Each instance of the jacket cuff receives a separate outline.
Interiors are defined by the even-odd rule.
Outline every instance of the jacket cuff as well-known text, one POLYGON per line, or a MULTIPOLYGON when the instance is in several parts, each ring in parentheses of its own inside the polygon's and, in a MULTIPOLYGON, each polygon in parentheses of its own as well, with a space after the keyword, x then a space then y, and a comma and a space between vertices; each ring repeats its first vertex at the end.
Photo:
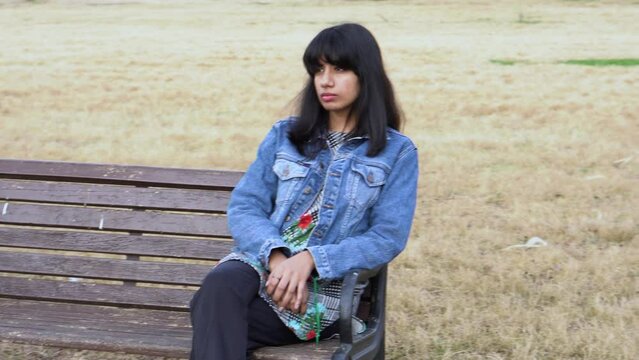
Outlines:
POLYGON ((318 274, 320 279, 330 279, 332 276, 332 272, 328 261, 329 257, 325 249, 320 246, 310 246, 305 249, 309 252, 313 258, 315 264, 315 268, 318 274))
POLYGON ((269 264, 269 258, 272 251, 276 249, 280 249, 288 257, 290 257, 291 252, 287 245, 280 239, 276 238, 277 239, 269 239, 264 242, 260 249, 258 256, 264 267, 268 271, 270 271, 269 264))

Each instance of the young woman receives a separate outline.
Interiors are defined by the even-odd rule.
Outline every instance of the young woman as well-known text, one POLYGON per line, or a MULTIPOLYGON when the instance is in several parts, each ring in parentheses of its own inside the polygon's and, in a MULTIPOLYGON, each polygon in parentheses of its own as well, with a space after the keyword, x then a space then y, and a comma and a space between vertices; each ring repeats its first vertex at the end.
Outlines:
POLYGON ((349 270, 361 268, 370 269, 389 262, 404 249, 409 234, 415 208, 418 171, 417 149, 409 139, 398 132, 401 120, 391 84, 385 73, 379 47, 371 33, 359 24, 345 24, 324 29, 308 45, 302 59, 310 78, 300 97, 300 114, 276 123, 258 148, 257 157, 233 191, 228 209, 228 224, 235 243, 234 251, 222 260, 207 276, 190 304, 194 335, 191 359, 245 359, 248 351, 262 346, 290 344, 319 337, 326 338, 338 332, 340 281, 349 270))

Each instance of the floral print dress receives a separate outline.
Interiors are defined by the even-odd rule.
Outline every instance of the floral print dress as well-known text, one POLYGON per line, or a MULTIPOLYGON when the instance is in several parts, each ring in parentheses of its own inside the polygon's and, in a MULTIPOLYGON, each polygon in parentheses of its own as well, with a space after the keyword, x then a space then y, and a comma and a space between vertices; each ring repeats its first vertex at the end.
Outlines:
MULTIPOLYGON (((297 314, 287 310, 280 310, 271 298, 266 292, 265 284, 269 274, 261 263, 251 260, 243 254, 235 252, 228 255, 219 262, 238 260, 248 264, 256 270, 260 276, 260 287, 259 294, 269 305, 288 328, 292 330, 300 340, 310 340, 318 336, 321 331, 336 321, 339 317, 339 306, 342 281, 338 280, 323 281, 318 279, 315 283, 310 279, 307 286, 310 292, 306 313, 302 314, 297 314)), ((323 188, 309 209, 286 229, 282 232, 282 239, 289 247, 294 255, 305 249, 309 238, 319 219, 319 211, 323 198, 323 188)), ((329 147, 334 155, 337 150, 348 138, 348 134, 339 132, 329 132, 327 140, 329 147)), ((354 308, 357 308, 360 296, 363 288, 357 287, 354 302, 354 308)))

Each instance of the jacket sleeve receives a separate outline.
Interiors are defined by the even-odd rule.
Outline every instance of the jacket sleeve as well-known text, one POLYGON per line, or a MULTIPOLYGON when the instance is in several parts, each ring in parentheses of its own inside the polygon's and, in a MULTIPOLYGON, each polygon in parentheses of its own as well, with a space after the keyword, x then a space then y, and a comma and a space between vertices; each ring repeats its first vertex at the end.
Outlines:
POLYGON ((314 259, 317 272, 322 279, 343 278, 349 270, 358 269, 371 269, 389 262, 405 248, 412 224, 416 203, 418 172, 418 161, 417 150, 411 143, 411 147, 403 151, 391 171, 376 203, 372 207, 369 219, 370 225, 369 229, 360 235, 345 238, 339 243, 314 246, 308 248, 314 259))
POLYGON ((261 262, 268 271, 268 260, 272 250, 280 247, 288 257, 291 251, 282 240, 278 228, 270 221, 270 215, 273 210, 277 191, 278 179, 272 168, 274 162, 278 137, 278 133, 283 130, 276 124, 259 146, 256 159, 250 166, 235 188, 232 192, 227 212, 229 229, 234 240, 236 247, 242 252, 261 262))

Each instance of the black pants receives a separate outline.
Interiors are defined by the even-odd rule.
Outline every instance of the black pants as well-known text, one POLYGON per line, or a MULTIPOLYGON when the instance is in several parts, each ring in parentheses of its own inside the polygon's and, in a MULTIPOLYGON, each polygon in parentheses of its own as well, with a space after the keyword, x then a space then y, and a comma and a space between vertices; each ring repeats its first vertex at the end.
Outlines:
MULTIPOLYGON (((246 359, 249 352, 260 347, 292 344, 301 342, 291 330, 287 328, 270 307, 258 294, 259 286, 259 276, 253 268, 241 261, 227 261, 215 267, 206 277, 191 301, 190 308, 193 333, 191 360, 225 360, 246 359)), ((327 338, 338 332, 337 323, 322 331, 322 338, 327 338)))

